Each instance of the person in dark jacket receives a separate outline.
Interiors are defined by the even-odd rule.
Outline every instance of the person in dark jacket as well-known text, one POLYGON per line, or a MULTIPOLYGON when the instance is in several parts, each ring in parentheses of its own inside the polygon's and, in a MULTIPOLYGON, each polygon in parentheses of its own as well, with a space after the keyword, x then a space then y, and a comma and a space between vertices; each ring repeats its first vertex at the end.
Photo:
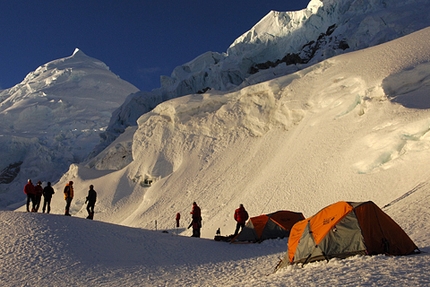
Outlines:
POLYGON ((242 230, 245 225, 246 221, 249 217, 249 216, 243 205, 244 204, 240 204, 239 208, 236 209, 234 214, 234 218, 236 221, 237 222, 235 231, 234 236, 236 236, 239 232, 239 230, 242 230))
POLYGON ((37 212, 38 212, 40 205, 43 192, 42 182, 40 181, 38 181, 36 186, 34 187, 35 193, 35 202, 34 211, 37 212))
POLYGON ((24 193, 25 193, 27 197, 27 201, 26 206, 27 212, 30 212, 30 202, 32 203, 32 207, 31 211, 34 211, 35 209, 35 193, 34 186, 32 183, 31 179, 28 179, 28 181, 26 185, 24 187, 24 193))
POLYGON ((192 211, 189 213, 192 214, 192 221, 188 228, 192 227, 193 228, 193 232, 192 237, 200 237, 200 230, 202 226, 201 221, 202 223, 201 211, 200 207, 195 203, 197 202, 193 202, 192 211))
POLYGON ((87 207, 86 207, 88 214, 87 220, 88 219, 93 219, 94 213, 94 209, 97 198, 97 193, 94 189, 94 187, 95 186, 91 185, 89 187, 88 195, 86 198, 87 207))
POLYGON ((43 195, 44 201, 42 211, 44 213, 45 213, 45 209, 49 215, 51 209, 50 206, 52 195, 55 193, 54 190, 51 185, 51 182, 48 182, 46 187, 43 190, 43 195))
POLYGON ((69 212, 72 200, 73 200, 74 192, 73 185, 73 181, 69 181, 68 185, 67 183, 64 189, 64 197, 66 202, 65 213, 66 216, 71 216, 71 214, 69 212))

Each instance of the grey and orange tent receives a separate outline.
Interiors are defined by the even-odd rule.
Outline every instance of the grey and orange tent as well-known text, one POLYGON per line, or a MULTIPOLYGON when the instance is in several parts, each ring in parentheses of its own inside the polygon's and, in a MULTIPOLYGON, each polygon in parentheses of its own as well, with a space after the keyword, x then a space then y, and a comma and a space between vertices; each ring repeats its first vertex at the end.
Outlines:
POLYGON ((239 234, 235 237, 231 239, 231 242, 260 242, 267 239, 272 239, 288 237, 291 229, 294 224, 299 221, 305 219, 302 213, 295 212, 283 210, 284 211, 278 211, 273 213, 260 215, 255 217, 251 217, 247 222, 244 227, 239 234))
POLYGON ((419 252, 418 248, 398 224, 385 213, 374 203, 370 201, 357 203, 341 201, 326 207, 310 218, 297 222, 292 228, 288 242, 288 250, 284 259, 279 265, 279 267, 286 265, 298 263, 305 263, 321 260, 328 260, 335 257, 340 258, 345 258, 349 256, 360 254, 367 255, 383 254, 390 255, 406 255, 419 252))

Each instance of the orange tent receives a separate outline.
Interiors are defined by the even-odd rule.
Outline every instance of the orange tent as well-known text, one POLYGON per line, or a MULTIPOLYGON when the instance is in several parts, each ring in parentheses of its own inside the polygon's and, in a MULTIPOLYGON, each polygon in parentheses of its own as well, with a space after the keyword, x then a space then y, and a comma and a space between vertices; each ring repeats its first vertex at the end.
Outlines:
POLYGON ((406 255, 419 251, 417 246, 413 242, 397 223, 393 220, 376 205, 372 201, 357 203, 341 201, 326 207, 310 218, 297 222, 292 228, 289 238, 288 245, 287 260, 283 260, 284 262, 288 261, 289 264, 298 263, 306 263, 319 260, 329 259, 335 257, 344 258, 351 255, 362 254, 375 255, 373 254, 406 255))
POLYGON ((269 214, 260 215, 249 219, 245 226, 239 234, 230 241, 235 242, 239 241, 244 242, 260 242, 266 239, 271 239, 288 237, 290 233, 291 227, 297 222, 305 218, 302 213, 295 212, 289 211, 279 211, 269 214))

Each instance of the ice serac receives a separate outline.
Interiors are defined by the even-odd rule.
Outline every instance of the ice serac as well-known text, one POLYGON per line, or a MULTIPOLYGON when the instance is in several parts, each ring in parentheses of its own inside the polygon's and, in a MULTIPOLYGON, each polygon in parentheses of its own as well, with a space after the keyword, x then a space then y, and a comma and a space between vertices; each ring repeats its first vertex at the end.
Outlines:
POLYGON ((41 66, 26 76, 22 82, 9 89, 0 92, 0 135, 0 143, 2 147, 0 154, 0 207, 13 203, 13 199, 9 199, 8 190, 22 190, 22 182, 26 182, 27 178, 45 181, 53 181, 66 171, 71 163, 79 162, 85 159, 94 147, 101 140, 99 134, 106 129, 113 111, 121 105, 129 94, 137 92, 137 88, 112 73, 107 65, 101 61, 87 56, 82 50, 76 49, 71 56, 51 61, 41 66))
MULTIPOLYGON (((311 0, 306 8, 300 11, 288 12, 271 11, 253 27, 235 40, 225 53, 207 52, 184 64, 175 68, 171 75, 161 77, 161 87, 150 92, 140 92, 135 94, 117 110, 107 129, 106 139, 113 139, 129 125, 136 125, 137 115, 130 110, 134 110, 144 113, 163 101, 188 94, 199 93, 211 89, 225 91, 268 80, 268 79, 300 70, 330 57, 380 44, 414 32, 430 25, 430 16, 427 9, 421 9, 429 4, 424 0, 389 1, 381 0, 358 1, 354 0, 311 0), (270 75, 258 73, 269 69, 273 71, 270 75), (411 22, 411 16, 420 20, 411 22), (136 115, 130 118, 131 113, 136 115), (286 64, 289 68, 285 69, 286 64)), ((107 141, 101 144, 105 146, 111 141, 107 141)))

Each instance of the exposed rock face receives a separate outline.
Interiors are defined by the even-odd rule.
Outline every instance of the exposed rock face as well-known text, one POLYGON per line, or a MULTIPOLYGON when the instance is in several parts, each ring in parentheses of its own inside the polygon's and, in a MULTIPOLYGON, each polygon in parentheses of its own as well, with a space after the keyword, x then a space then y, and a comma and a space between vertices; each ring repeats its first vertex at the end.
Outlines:
POLYGON ((21 166, 23 162, 21 160, 20 162, 12 163, 1 171, 0 174, 0 184, 8 184, 12 182, 20 172, 21 166))

